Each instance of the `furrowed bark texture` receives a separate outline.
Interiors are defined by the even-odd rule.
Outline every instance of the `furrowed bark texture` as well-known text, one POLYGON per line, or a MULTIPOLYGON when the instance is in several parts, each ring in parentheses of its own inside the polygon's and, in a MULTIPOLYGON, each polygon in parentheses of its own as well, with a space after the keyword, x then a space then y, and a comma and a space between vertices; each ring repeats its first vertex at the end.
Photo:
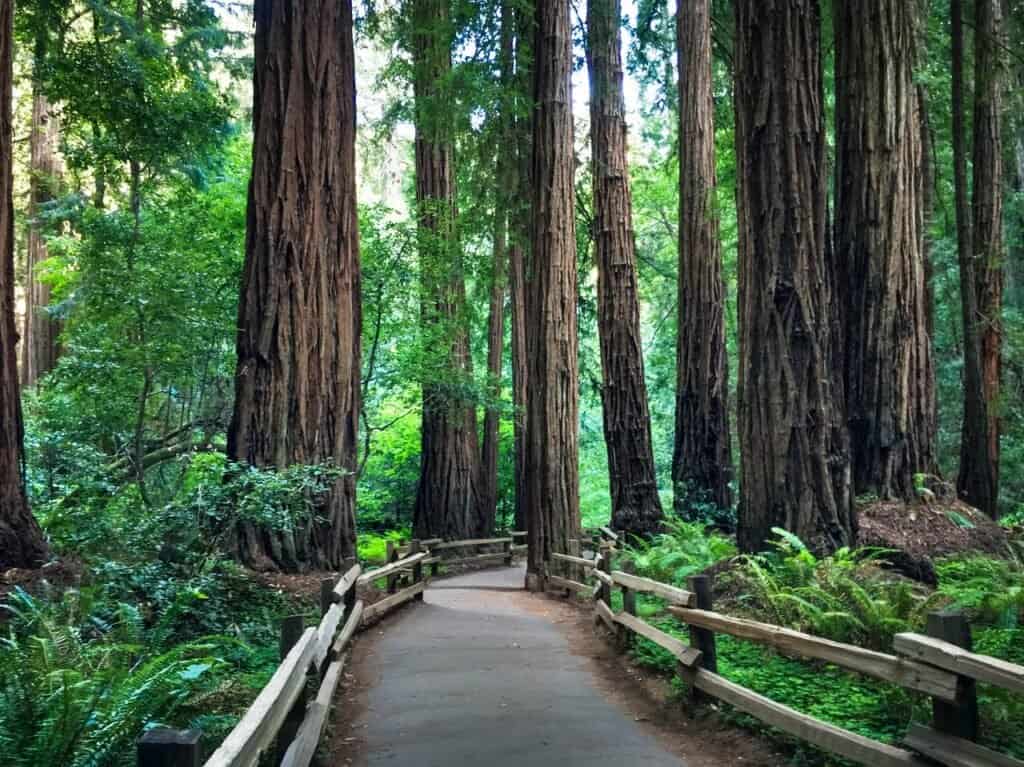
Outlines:
POLYGON ((14 231, 12 155, 13 13, 13 0, 0 0, 0 572, 12 567, 31 568, 41 566, 47 559, 47 547, 41 531, 29 508, 24 487, 24 464, 23 425, 16 355, 17 334, 14 311, 14 231))
POLYGON ((970 274, 961 273, 962 291, 965 278, 974 285, 974 313, 967 314, 971 307, 965 306, 964 333, 972 335, 971 345, 977 347, 978 370, 968 385, 965 359, 965 404, 958 489, 963 499, 994 518, 998 516, 1000 441, 1000 391, 1002 360, 1002 311, 1004 244, 1002 235, 1003 217, 1002 99, 1004 37, 1001 0, 978 0, 975 4, 975 29, 972 218, 969 241, 970 274), (981 402, 968 403, 970 398, 981 402))
POLYGON ((533 67, 535 104, 532 160, 533 210, 532 265, 527 308, 529 372, 526 453, 529 573, 542 575, 552 552, 568 552, 568 539, 577 536, 580 528, 578 489, 578 386, 577 291, 573 131, 571 86, 572 50, 569 0, 537 3, 533 67))
POLYGON ((511 314, 511 350, 514 420, 515 529, 521 531, 527 529, 528 519, 526 508, 526 464, 527 388, 528 372, 526 296, 530 241, 532 235, 531 218, 532 187, 530 181, 531 166, 532 64, 532 50, 534 31, 534 15, 524 2, 514 3, 515 41, 515 65, 514 88, 515 109, 513 125, 514 137, 508 148, 515 153, 516 168, 515 193, 510 201, 509 216, 509 283, 511 314))
POLYGON ((588 35, 587 56, 590 78, 590 108, 593 169, 594 231, 598 277, 598 322, 603 378, 602 398, 604 429, 610 476, 612 528, 637 536, 651 536, 661 528, 662 512, 655 473, 648 397, 644 375, 634 231, 632 221, 632 202, 627 159, 627 130, 622 82, 621 39, 621 3, 617 0, 589 0, 587 14, 588 35))
POLYGON ((672 475, 676 513, 685 514, 690 504, 712 502, 721 510, 731 507, 732 462, 728 412, 728 368, 725 338, 725 287, 723 282, 719 224, 714 202, 716 184, 714 114, 712 97, 711 24, 711 0, 678 0, 677 39, 679 74, 680 195, 676 419, 672 475))
POLYGON ((45 95, 40 92, 38 84, 34 84, 34 89, 30 143, 30 205, 32 218, 27 231, 27 264, 24 331, 21 345, 22 349, 21 379, 24 386, 32 386, 55 366, 59 355, 58 338, 61 324, 45 311, 50 303, 50 286, 38 280, 39 264, 48 258, 47 246, 39 219, 44 207, 55 195, 62 168, 57 152, 59 141, 58 121, 45 95))
POLYGON ((743 551, 763 549, 774 525, 786 528, 817 548, 827 549, 852 543, 856 533, 851 500, 849 460, 842 403, 834 394, 830 307, 832 289, 825 257, 826 211, 825 143, 820 45, 820 10, 817 0, 738 0, 736 7, 736 96, 740 226, 739 271, 741 491, 738 538, 743 551))
POLYGON ((500 108, 501 140, 497 148, 493 257, 488 324, 488 370, 490 403, 484 415, 480 489, 481 503, 481 518, 486 523, 481 531, 483 538, 493 532, 498 502, 498 471, 500 415, 498 404, 501 394, 501 382, 503 363, 505 320, 504 312, 508 266, 509 199, 515 184, 516 172, 516 156, 508 149, 513 139, 514 101, 511 96, 514 73, 514 23, 512 6, 506 2, 501 7, 500 53, 501 83, 505 91, 500 108))
POLYGON ((360 273, 355 181, 355 91, 351 0, 312 0, 296 4, 258 0, 255 6, 254 147, 248 210, 246 254, 239 311, 238 356, 235 405, 227 448, 232 460, 266 468, 329 462, 350 472, 335 482, 315 513, 322 521, 307 521, 292 532, 273 532, 242 524, 238 537, 239 557, 257 568, 339 569, 355 557, 355 472, 360 392, 360 273))
POLYGON ((451 106, 447 101, 444 82, 451 70, 451 27, 447 0, 413 0, 413 52, 416 137, 415 142, 416 186, 422 291, 421 304, 424 330, 429 333, 428 343, 447 349, 446 364, 427 373, 423 386, 423 408, 421 438, 421 468, 413 519, 414 536, 421 538, 473 538, 486 528, 480 513, 478 440, 474 405, 460 394, 472 374, 468 329, 465 316, 466 293, 456 229, 454 145, 452 139, 451 106))
POLYGON ((913 4, 897 0, 838 0, 836 4, 836 100, 835 253, 845 310, 843 360, 854 494, 873 493, 884 499, 912 500, 915 496, 914 474, 935 471, 936 410, 934 372, 928 326, 928 305, 923 252, 922 146, 918 115, 918 94, 912 78, 915 59, 915 11, 913 4))

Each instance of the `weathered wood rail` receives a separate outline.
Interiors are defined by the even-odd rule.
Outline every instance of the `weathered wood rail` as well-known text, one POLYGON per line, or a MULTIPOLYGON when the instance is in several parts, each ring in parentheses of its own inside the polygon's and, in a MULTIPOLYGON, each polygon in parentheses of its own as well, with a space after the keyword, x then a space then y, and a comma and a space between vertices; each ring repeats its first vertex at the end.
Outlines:
POLYGON ((594 603, 595 621, 602 621, 625 649, 634 635, 644 637, 670 652, 676 658, 678 675, 690 685, 695 700, 717 699, 815 747, 870 767, 921 766, 936 763, 953 767, 1024 767, 1024 762, 978 745, 978 718, 975 681, 997 686, 1024 695, 1024 667, 970 651, 970 628, 963 614, 948 612, 930 614, 926 635, 909 633, 896 635, 893 654, 874 651, 773 625, 717 613, 713 609, 710 576, 691 576, 685 589, 613 569, 612 558, 618 539, 612 531, 601 529, 603 542, 593 560, 578 557, 578 544, 570 543, 570 552, 553 554, 545 583, 567 594, 578 593, 594 603), (882 743, 801 713, 718 675, 715 633, 726 634, 773 648, 784 655, 825 662, 933 698, 932 725, 912 724, 900 747, 882 743), (689 627, 690 646, 637 616, 636 593, 651 594, 667 601, 667 612, 689 627), (623 610, 616 612, 612 606, 612 592, 616 587, 622 591, 623 610), (592 586, 583 581, 587 576, 595 580, 592 586))
POLYGON ((328 577, 320 583, 320 623, 314 627, 305 627, 303 616, 291 616, 282 622, 280 639, 281 663, 234 729, 206 761, 201 761, 200 732, 158 728, 145 733, 137 743, 137 767, 253 767, 274 747, 274 762, 282 767, 306 767, 312 762, 330 711, 330 705, 340 681, 351 640, 359 630, 409 601, 421 600, 426 584, 424 565, 431 565, 434 575, 439 564, 485 563, 492 560, 511 564, 515 555, 527 547, 514 545, 514 539, 526 533, 515 533, 507 537, 458 541, 414 540, 405 545, 388 544, 386 564, 366 572, 357 563, 336 580, 328 577), (368 605, 358 594, 375 584, 385 585, 388 595, 368 605), (497 547, 501 550, 446 558, 444 552, 476 552, 497 547), (307 704, 307 694, 315 687, 316 695, 307 704))

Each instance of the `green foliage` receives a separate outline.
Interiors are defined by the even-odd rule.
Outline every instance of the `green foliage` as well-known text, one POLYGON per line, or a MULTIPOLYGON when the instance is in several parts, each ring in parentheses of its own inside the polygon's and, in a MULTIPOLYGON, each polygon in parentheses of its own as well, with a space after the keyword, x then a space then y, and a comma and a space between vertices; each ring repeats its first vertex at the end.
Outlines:
POLYGON ((1014 629, 1021 625, 1024 618, 1024 568, 1019 561, 999 559, 980 555, 964 555, 940 559, 935 565, 939 580, 938 592, 949 599, 954 606, 967 610, 973 620, 1007 629, 1014 629))
POLYGON ((684 585, 688 576, 696 574, 721 561, 736 555, 737 551, 733 541, 717 533, 707 530, 700 524, 667 517, 664 522, 664 531, 648 541, 634 539, 624 546, 624 559, 632 564, 638 574, 666 583, 684 585))
POLYGON ((85 767, 124 764, 134 741, 149 722, 170 721, 184 702, 220 672, 225 663, 217 657, 229 640, 214 637, 147 653, 141 615, 129 604, 95 604, 78 592, 67 592, 59 603, 42 604, 23 592, 15 592, 6 608, 13 615, 0 648, 0 745, 11 767, 47 764, 85 767))
POLYGON ((745 557, 742 569, 731 577, 737 578, 744 593, 740 603, 766 615, 770 622, 874 649, 889 648, 893 634, 922 626, 926 612, 935 605, 937 598, 926 594, 909 581, 883 572, 877 565, 885 552, 873 549, 851 550, 845 547, 826 557, 816 557, 795 534, 775 528, 774 552, 745 557))

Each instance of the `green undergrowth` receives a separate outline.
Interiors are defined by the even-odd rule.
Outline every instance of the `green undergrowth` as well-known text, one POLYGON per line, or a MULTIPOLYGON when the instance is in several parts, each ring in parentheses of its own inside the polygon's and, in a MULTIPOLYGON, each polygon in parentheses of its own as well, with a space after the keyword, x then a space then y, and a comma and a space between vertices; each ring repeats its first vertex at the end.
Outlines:
MULTIPOLYGON (((727 614, 740 615, 891 653, 894 633, 923 630, 927 611, 945 608, 963 609, 971 620, 975 651, 1017 663, 1024 663, 1024 570, 1018 560, 969 555, 938 561, 939 586, 932 591, 881 568, 884 552, 873 550, 842 550, 829 557, 815 557, 799 540, 787 534, 780 537, 773 552, 761 556, 736 558, 720 577, 717 609, 727 614)), ((929 698, 822 663, 789 658, 756 644, 720 634, 717 639, 719 673, 730 680, 803 713, 884 743, 897 744, 911 721, 930 721, 929 698)), ((978 685, 983 744, 1017 758, 1024 757, 1024 698, 986 685, 978 685)), ((639 574, 684 586, 684 573, 668 573, 664 563, 677 550, 706 551, 704 544, 682 545, 677 541, 656 540, 653 546, 627 551, 626 558, 639 574)), ((795 763, 835 764, 839 761, 725 706, 729 719, 761 732, 792 748, 795 763)), ((637 614, 662 630, 689 643, 688 630, 665 611, 664 601, 642 594, 637 596, 637 614)), ((667 676, 675 675, 674 656, 646 639, 634 637, 630 653, 637 663, 667 676)), ((622 610, 621 593, 613 593, 613 609, 622 610)), ((674 685, 683 693, 683 682, 674 677, 674 685)))

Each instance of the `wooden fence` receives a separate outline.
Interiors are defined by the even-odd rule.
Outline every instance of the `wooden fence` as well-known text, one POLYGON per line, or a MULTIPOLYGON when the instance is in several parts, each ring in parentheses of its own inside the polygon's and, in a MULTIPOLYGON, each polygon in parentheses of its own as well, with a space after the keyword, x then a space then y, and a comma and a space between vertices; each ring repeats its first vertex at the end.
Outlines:
POLYGON ((624 647, 633 635, 642 636, 670 652, 676 659, 678 673, 690 686, 696 699, 714 698, 818 748, 870 767, 925 766, 931 761, 951 767, 1024 767, 1024 762, 978 745, 977 681, 1024 694, 1024 667, 970 651, 970 627, 962 613, 949 611, 929 614, 926 635, 907 633, 896 635, 893 654, 878 652, 805 634, 794 630, 717 613, 713 610, 711 580, 709 576, 692 576, 684 589, 613 569, 614 532, 602 531, 603 542, 592 558, 579 556, 578 545, 570 542, 570 552, 553 554, 547 584, 563 591, 580 593, 594 602, 595 620, 603 621, 624 647), (716 632, 772 647, 785 655, 821 661, 932 697, 933 717, 931 726, 913 724, 900 747, 884 744, 801 713, 725 679, 717 673, 716 632), (648 593, 668 601, 667 611, 689 628, 689 646, 637 616, 636 593, 648 593), (612 589, 622 590, 623 610, 612 610, 612 589), (592 586, 583 581, 588 577, 595 579, 592 586))

